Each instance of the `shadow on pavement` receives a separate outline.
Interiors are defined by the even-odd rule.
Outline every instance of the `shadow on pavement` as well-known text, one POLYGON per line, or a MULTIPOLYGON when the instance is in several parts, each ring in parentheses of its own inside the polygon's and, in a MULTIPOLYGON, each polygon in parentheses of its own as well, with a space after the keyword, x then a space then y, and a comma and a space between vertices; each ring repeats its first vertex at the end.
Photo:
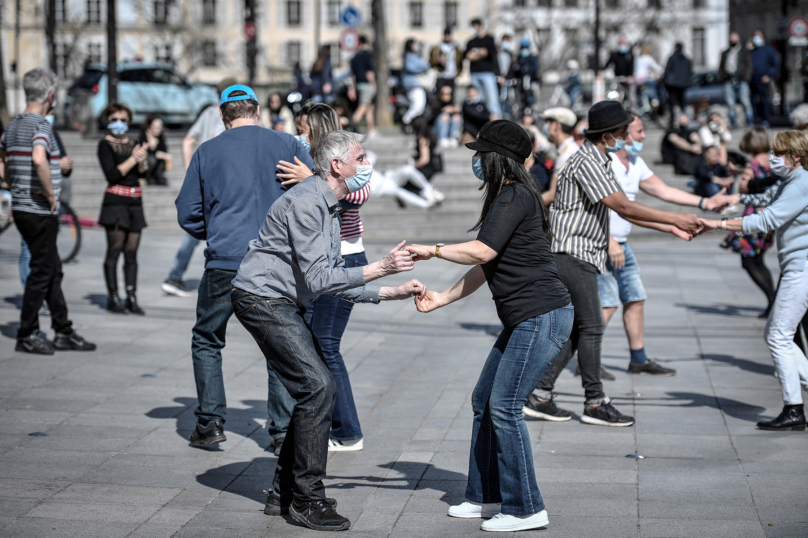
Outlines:
POLYGON ((16 340, 19 326, 19 322, 10 322, 0 326, 0 334, 8 338, 16 340))
POLYGON ((101 294, 88 294, 83 297, 83 300, 88 301, 92 305, 98 306, 101 310, 106 310, 107 295, 101 294))
POLYGON ((674 306, 686 309, 694 313, 715 315, 745 317, 756 317, 756 315, 763 311, 763 308, 757 307, 740 307, 735 305, 725 304, 702 305, 698 305, 679 303, 675 303, 674 306), (752 312, 752 315, 743 312, 752 312))
POLYGON ((4 302, 5 302, 14 306, 18 309, 21 309, 22 306, 23 296, 22 294, 18 294, 14 296, 9 296, 4 298, 4 302))
POLYGON ((466 330, 483 332, 493 336, 498 336, 503 329, 503 326, 500 324, 491 324, 469 323, 460 323, 459 326, 466 330))
POLYGON ((655 401, 668 401, 672 403, 664 403, 648 402, 640 400, 635 400, 635 405, 639 406, 662 407, 679 407, 683 408, 700 407, 710 407, 719 410, 728 415, 734 418, 747 421, 756 422, 760 420, 759 416, 765 411, 764 407, 752 405, 736 400, 696 393, 684 392, 668 392, 667 395, 671 397, 655 401), (689 400, 689 403, 681 402, 689 400))
POLYGON ((769 376, 774 375, 775 370, 772 365, 762 364, 744 359, 737 358, 732 356, 719 354, 701 354, 703 359, 719 362, 735 366, 742 370, 769 376))

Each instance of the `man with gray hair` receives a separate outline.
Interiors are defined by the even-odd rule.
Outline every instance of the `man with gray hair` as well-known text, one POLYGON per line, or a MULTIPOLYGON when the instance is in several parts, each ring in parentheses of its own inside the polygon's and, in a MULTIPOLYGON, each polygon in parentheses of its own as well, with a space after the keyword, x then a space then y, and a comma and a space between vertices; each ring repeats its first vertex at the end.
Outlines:
POLYGON ((332 130, 320 139, 314 158, 313 175, 279 198, 270 208, 257 239, 253 240, 234 280, 231 295, 234 314, 257 342, 267 361, 296 403, 280 454, 269 498, 277 498, 278 514, 287 513, 303 525, 316 530, 348 530, 351 522, 335 511, 336 500, 325 498, 324 485, 332 411, 336 396, 334 381, 313 333, 304 321, 305 307, 323 293, 357 303, 377 303, 382 300, 399 300, 423 293, 425 287, 415 279, 396 287, 381 287, 367 283, 385 276, 411 270, 414 264, 409 253, 400 249, 407 243, 402 242, 381 260, 363 267, 346 268, 340 253, 339 201, 367 185, 372 172, 358 134, 332 130))
POLYGON ((808 104, 801 104, 794 109, 790 114, 789 117, 791 121, 794 128, 798 130, 808 130, 808 104))
POLYGON ((73 330, 61 288, 63 274, 56 241, 59 228, 59 199, 62 175, 60 167, 61 152, 53 131, 45 116, 56 104, 57 77, 51 71, 37 68, 25 73, 23 83, 27 105, 23 112, 12 120, 0 139, 0 174, 11 185, 12 209, 16 226, 31 252, 30 266, 31 272, 26 282, 15 351, 48 355, 53 354, 54 349, 90 351, 97 349, 95 344, 87 342, 73 330), (48 303, 55 335, 52 345, 39 328, 39 311, 44 301, 48 303))

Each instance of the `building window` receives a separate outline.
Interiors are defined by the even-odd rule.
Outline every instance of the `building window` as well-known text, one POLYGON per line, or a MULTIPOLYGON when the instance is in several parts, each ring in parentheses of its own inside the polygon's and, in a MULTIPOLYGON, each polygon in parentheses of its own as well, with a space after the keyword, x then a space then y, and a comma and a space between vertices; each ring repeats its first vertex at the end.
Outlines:
POLYGON ((526 7, 526 0, 513 0, 513 6, 516 7, 526 7))
POLYGON ((217 67, 217 53, 216 42, 213 40, 204 40, 202 43, 202 62, 203 66, 208 67, 217 67))
POLYGON ((102 52, 100 43, 89 43, 87 50, 87 61, 90 63, 102 63, 102 52))
POLYGON ((161 63, 172 65, 174 64, 171 44, 165 44, 161 45, 154 45, 154 58, 156 62, 161 63))
POLYGON ((301 2, 298 0, 287 0, 287 22, 288 26, 299 26, 301 23, 301 2))
POLYGON ((662 1, 660 0, 648 0, 647 5, 648 9, 661 9, 662 5, 662 1))
POLYGON ((573 8, 574 7, 578 7, 578 0, 564 0, 564 3, 565 7, 573 8))
POLYGON ((55 5, 55 18, 57 23, 64 23, 68 21, 67 8, 67 0, 56 0, 55 5))
POLYGON ((537 7, 550 8, 552 7, 552 0, 537 0, 537 7))
POLYGON ((619 0, 605 0, 605 7, 609 9, 618 9, 619 7, 619 0))
POLYGON ((706 7, 706 0, 693 0, 693 9, 700 9, 706 7))
POLYGON ((423 27, 423 2, 418 1, 418 2, 409 2, 410 24, 410 28, 419 28, 423 27))
POLYGON ((101 24, 101 0, 87 0, 87 24, 101 24))
POLYGON ((331 63, 333 68, 337 68, 341 67, 342 58, 341 54, 341 50, 338 43, 330 43, 330 57, 331 63))
POLYGON ((703 66, 705 63, 705 30, 702 28, 694 28, 692 32, 693 63, 697 66, 703 66))
POLYGON ((203 8, 203 24, 208 25, 215 25, 216 21, 216 0, 203 0, 202 6, 203 8))
POLYGON ((579 56, 579 52, 580 40, 577 28, 568 28, 564 30, 564 47, 569 55, 570 59, 574 59, 577 60, 579 56))
POLYGON ((445 27, 452 28, 457 27, 458 15, 458 2, 454 1, 445 1, 444 4, 444 9, 445 27))
POLYGON ((166 24, 168 19, 168 0, 155 0, 153 5, 154 7, 154 24, 166 24))
POLYGON ((286 62, 289 67, 293 67, 300 62, 301 56, 301 43, 298 41, 289 41, 287 44, 286 58, 286 62))
POLYGON ((67 44, 63 43, 56 43, 56 74, 60 77, 64 77, 68 75, 69 55, 69 48, 67 44))
POLYGON ((338 0, 329 0, 327 6, 327 10, 328 22, 329 26, 334 27, 340 26, 341 22, 341 2, 338 0))

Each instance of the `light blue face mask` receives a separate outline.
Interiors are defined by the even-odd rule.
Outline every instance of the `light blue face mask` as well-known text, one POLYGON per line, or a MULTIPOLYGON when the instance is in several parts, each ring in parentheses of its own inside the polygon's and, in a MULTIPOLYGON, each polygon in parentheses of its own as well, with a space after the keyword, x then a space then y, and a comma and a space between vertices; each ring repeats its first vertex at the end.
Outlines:
POLYGON ((110 132, 114 135, 120 136, 124 134, 129 130, 129 126, 121 120, 116 120, 116 121, 109 123, 107 127, 110 132))
POLYGON ((626 140, 616 139, 610 132, 610 136, 611 136, 615 142, 615 146, 611 147, 607 145, 606 148, 607 153, 615 153, 623 149, 626 144, 626 140))
POLYGON ((543 135, 549 139, 550 135, 549 130, 549 124, 550 123, 546 122, 542 125, 542 131, 543 135))
POLYGON ((756 35, 756 36, 753 37, 752 41, 755 47, 759 47, 763 46, 764 42, 762 37, 756 35))
POLYGON ((307 140, 307 135, 299 135, 295 137, 303 146, 306 151, 306 152, 310 153, 311 151, 311 145, 307 140))
POLYGON ((52 127, 53 127, 55 118, 54 117, 52 114, 48 114, 50 115, 45 116, 45 118, 52 127))
POLYGON ((640 152, 641 152, 643 147, 643 143, 641 142, 634 141, 633 145, 626 146, 627 150, 628 153, 633 156, 638 156, 640 152))
POLYGON ((620 45, 618 49, 619 52, 623 54, 628 53, 630 49, 631 48, 627 45, 620 45))
POLYGON ((520 50, 520 56, 524 57, 528 57, 530 54, 530 50, 526 48, 524 48, 520 50))
POLYGON ((472 156, 472 169, 475 176, 480 180, 484 180, 484 173, 482 167, 481 160, 481 156, 472 156))
POLYGON ((371 177, 373 169, 373 165, 351 165, 349 166, 354 166, 356 170, 355 175, 348 177, 343 177, 345 180, 349 190, 352 193, 359 191, 367 185, 371 177))

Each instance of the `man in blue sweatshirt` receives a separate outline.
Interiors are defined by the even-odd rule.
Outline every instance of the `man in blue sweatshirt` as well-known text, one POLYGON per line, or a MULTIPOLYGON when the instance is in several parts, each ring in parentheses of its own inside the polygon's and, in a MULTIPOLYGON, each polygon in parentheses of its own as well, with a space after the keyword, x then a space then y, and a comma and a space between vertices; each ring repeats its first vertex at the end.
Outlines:
MULTIPOLYGON (((199 286, 196 323, 192 331, 192 356, 198 399, 196 429, 189 438, 192 445, 216 444, 226 440, 224 429, 226 402, 222 371, 222 358, 227 322, 233 314, 230 297, 231 283, 248 249, 249 242, 256 237, 270 207, 286 190, 276 175, 276 167, 279 160, 294 162, 295 157, 311 168, 312 158, 292 135, 259 127, 259 105, 256 95, 250 87, 237 85, 225 89, 220 98, 220 110, 226 131, 201 145, 193 155, 183 185, 175 202, 180 226, 193 237, 207 242, 205 270, 199 286)), ((268 367, 268 429, 277 448, 282 443, 295 404, 272 370, 268 367)))
POLYGON ((770 82, 777 77, 779 69, 779 59, 776 50, 770 45, 766 43, 765 35, 762 30, 756 30, 753 35, 752 40, 753 47, 750 53, 751 55, 753 69, 751 82, 752 98, 758 101, 755 105, 755 121, 769 128, 770 110, 772 102, 770 82))

